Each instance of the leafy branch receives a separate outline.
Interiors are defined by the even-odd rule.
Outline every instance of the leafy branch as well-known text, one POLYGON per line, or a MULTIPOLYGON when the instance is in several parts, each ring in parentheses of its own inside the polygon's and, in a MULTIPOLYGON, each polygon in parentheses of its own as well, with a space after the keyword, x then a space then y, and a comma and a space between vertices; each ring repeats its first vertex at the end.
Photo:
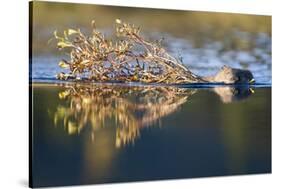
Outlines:
POLYGON ((79 30, 69 29, 64 31, 64 35, 62 37, 58 36, 56 31, 54 32, 54 36, 57 40, 57 48, 62 49, 69 50, 70 60, 62 60, 59 62, 59 66, 70 71, 67 73, 61 73, 57 74, 57 78, 63 80, 84 80, 104 82, 113 82, 111 81, 128 82, 157 83, 191 83, 200 81, 204 81, 200 77, 196 76, 177 59, 172 56, 163 48, 159 42, 151 42, 144 39, 140 34, 140 28, 132 24, 125 23, 118 19, 115 20, 116 40, 106 39, 104 34, 103 34, 96 29, 95 21, 92 21, 93 32, 91 36, 86 36, 79 30))

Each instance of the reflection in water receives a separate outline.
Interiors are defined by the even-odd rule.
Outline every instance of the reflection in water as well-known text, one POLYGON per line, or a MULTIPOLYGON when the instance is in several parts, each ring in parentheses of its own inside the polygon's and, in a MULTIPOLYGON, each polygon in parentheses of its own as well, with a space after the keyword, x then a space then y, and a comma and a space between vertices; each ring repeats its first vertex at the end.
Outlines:
POLYGON ((111 123, 107 120, 114 120, 114 125, 117 125, 116 132, 116 147, 119 147, 135 140, 139 135, 139 130, 143 127, 147 127, 158 121, 163 117, 175 111, 182 104, 187 101, 188 97, 197 91, 193 89, 183 89, 171 87, 131 87, 109 86, 96 86, 75 85, 71 86, 66 86, 66 90, 59 93, 60 99, 66 100, 68 103, 67 107, 63 106, 58 106, 54 116, 54 122, 56 126, 59 121, 63 121, 63 125, 67 130, 69 134, 78 134, 89 122, 92 129, 92 138, 94 141, 94 132, 111 123))
POLYGON ((253 89, 248 87, 249 86, 234 87, 236 88, 232 87, 226 86, 228 87, 215 87, 213 90, 216 94, 220 96, 221 101, 224 103, 230 103, 236 101, 242 100, 249 97, 254 91, 253 89))
POLYGON ((234 89, 229 86, 222 86, 218 88, 199 88, 195 89, 172 87, 143 86, 83 84, 66 84, 62 85, 46 84, 32 84, 34 104, 33 109, 33 170, 35 186, 50 186, 120 182, 199 177, 261 173, 270 173, 271 167, 271 88, 255 88, 255 94, 250 96, 251 90, 247 88, 238 88, 234 89))
MULTIPOLYGON (((84 85, 75 84, 73 85, 66 85, 64 90, 58 93, 59 98, 67 103, 64 105, 58 105, 57 109, 53 116, 54 124, 58 125, 62 124, 69 135, 78 134, 89 124, 91 128, 91 137, 94 142, 95 138, 95 131, 100 130, 105 127, 114 125, 116 127, 115 146, 118 148, 129 143, 134 143, 135 139, 140 136, 140 129, 154 125, 161 125, 161 119, 179 109, 181 105, 188 101, 189 98, 197 92, 196 89, 172 87, 173 86, 129 86, 107 85, 84 85)), ((252 94, 253 89, 246 87, 234 88, 225 86, 211 89, 218 95, 223 103, 229 103, 246 98, 252 94)))

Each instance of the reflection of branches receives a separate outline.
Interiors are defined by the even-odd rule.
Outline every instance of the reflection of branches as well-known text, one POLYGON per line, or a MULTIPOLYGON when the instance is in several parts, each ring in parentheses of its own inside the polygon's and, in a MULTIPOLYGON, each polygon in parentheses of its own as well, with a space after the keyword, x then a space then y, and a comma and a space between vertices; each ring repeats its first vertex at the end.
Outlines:
POLYGON ((72 85, 66 86, 66 90, 59 93, 60 99, 64 99, 68 105, 64 106, 58 106, 54 116, 54 122, 56 126, 60 120, 62 121, 69 134, 73 134, 80 133, 83 128, 89 123, 91 127, 93 140, 94 138, 94 132, 108 125, 114 121, 116 126, 116 148, 134 141, 139 135, 140 128, 149 126, 158 121, 163 117, 168 115, 177 110, 183 103, 187 101, 188 97, 197 91, 193 89, 182 89, 174 87, 156 87, 148 86, 144 87, 134 86, 129 86, 125 87, 110 85, 83 85, 72 85))
MULTIPOLYGON (((107 85, 97 85, 78 84, 74 85, 66 85, 65 90, 59 93, 59 98, 63 100, 67 105, 59 105, 54 115, 54 123, 57 125, 62 123, 69 134, 79 134, 87 125, 91 125, 91 135, 93 140, 95 136, 94 132, 112 124, 116 126, 116 147, 119 147, 128 143, 132 143, 139 136, 141 128, 150 126, 156 123, 166 116, 174 112, 183 104, 187 101, 189 97, 195 93, 196 89, 185 89, 176 87, 150 86, 129 86, 107 85)), ((233 88, 226 86, 223 87, 218 87, 211 89, 219 96, 223 103, 228 103, 246 98, 254 91, 248 87, 233 88)))

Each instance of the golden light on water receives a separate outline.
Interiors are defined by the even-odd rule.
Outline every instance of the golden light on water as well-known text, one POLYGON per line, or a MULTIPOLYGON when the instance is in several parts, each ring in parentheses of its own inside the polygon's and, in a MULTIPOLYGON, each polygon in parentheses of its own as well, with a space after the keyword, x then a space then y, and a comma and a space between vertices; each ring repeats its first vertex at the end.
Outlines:
MULTIPOLYGON (((80 134, 86 127, 90 126, 91 135, 91 139, 94 143, 96 139, 96 132, 109 127, 115 129, 115 147, 118 148, 134 143, 136 139, 140 137, 142 128, 149 127, 155 125, 160 125, 161 119, 177 111, 187 100, 198 91, 196 89, 158 86, 129 86, 107 85, 77 85, 66 85, 63 91, 58 93, 59 99, 64 103, 57 106, 57 109, 53 116, 55 126, 62 124, 66 132, 70 135, 80 134)), ((252 88, 238 89, 231 87, 217 87, 210 90, 218 95, 223 103, 228 103, 245 98, 252 94, 252 88)))
POLYGON ((58 94, 59 98, 67 103, 67 106, 59 105, 54 115, 54 124, 58 125, 59 122, 63 122, 64 127, 69 135, 78 134, 89 124, 91 127, 91 137, 94 142, 95 138, 94 132, 112 125, 117 125, 115 139, 115 146, 118 148, 129 143, 133 143, 140 135, 140 130, 145 127, 148 127, 159 121, 164 117, 174 112, 183 104, 187 101, 188 97, 195 93, 196 89, 183 89, 172 87, 131 87, 109 86, 93 86, 78 85, 74 86, 69 86, 58 94), (138 97, 138 99, 133 99, 134 95, 138 97))

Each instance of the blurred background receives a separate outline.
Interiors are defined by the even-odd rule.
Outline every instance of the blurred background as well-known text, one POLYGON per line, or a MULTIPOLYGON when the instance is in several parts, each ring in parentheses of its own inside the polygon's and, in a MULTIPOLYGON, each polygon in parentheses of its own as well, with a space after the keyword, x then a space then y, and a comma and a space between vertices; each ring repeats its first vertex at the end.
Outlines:
MULTIPOLYGON (((227 35, 233 33, 235 29, 254 34, 265 33, 271 36, 271 16, 261 16, 238 14, 218 13, 187 11, 155 9, 123 7, 81 4, 65 3, 35 2, 33 10, 33 15, 34 39, 34 49, 39 52, 49 52, 48 48, 46 48, 46 40, 51 38, 54 30, 61 30, 68 28, 81 28, 85 31, 91 31, 91 21, 96 20, 98 28, 102 30, 109 30, 113 28, 115 19, 118 18, 141 27, 144 32, 159 32, 168 33, 174 36, 192 39, 198 43, 207 39, 208 38, 215 40, 221 40, 228 37, 227 35)), ((241 48, 249 48, 249 44, 241 39, 236 45, 241 48)))

